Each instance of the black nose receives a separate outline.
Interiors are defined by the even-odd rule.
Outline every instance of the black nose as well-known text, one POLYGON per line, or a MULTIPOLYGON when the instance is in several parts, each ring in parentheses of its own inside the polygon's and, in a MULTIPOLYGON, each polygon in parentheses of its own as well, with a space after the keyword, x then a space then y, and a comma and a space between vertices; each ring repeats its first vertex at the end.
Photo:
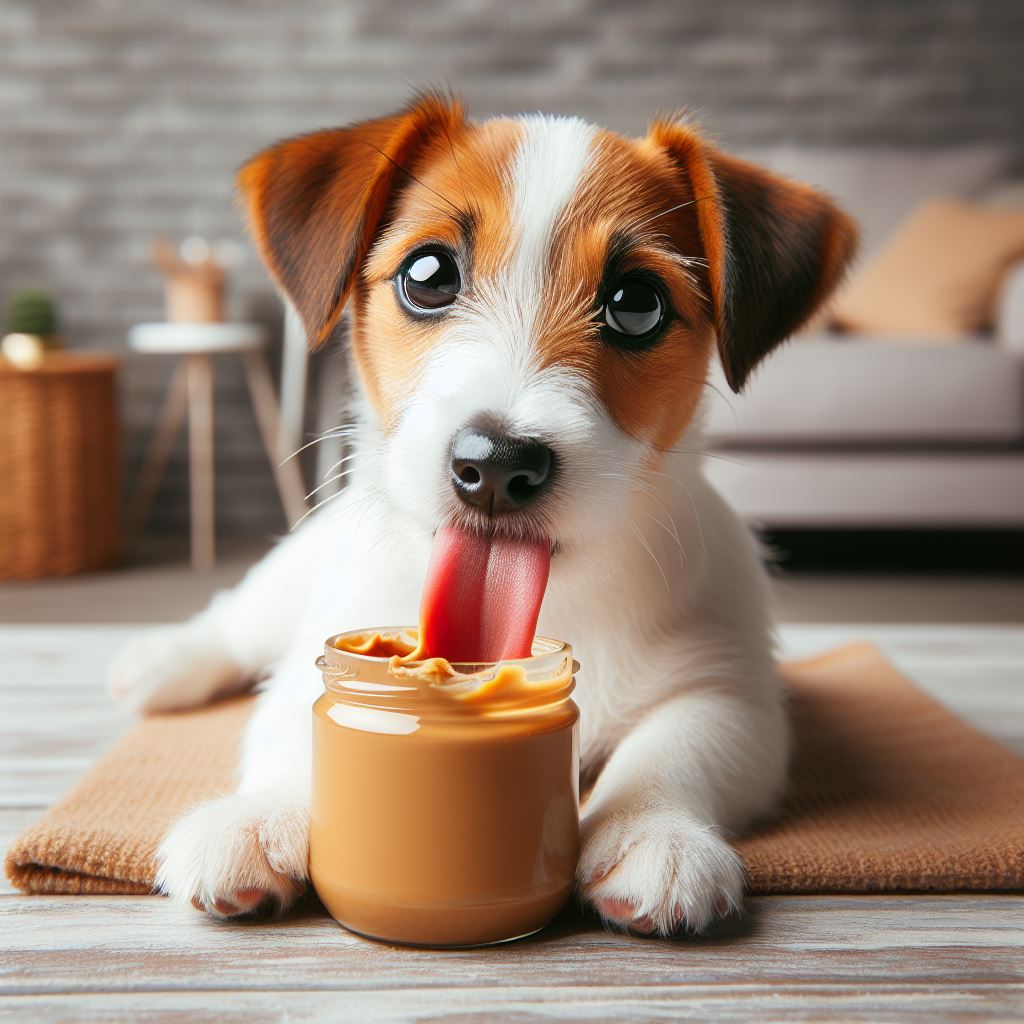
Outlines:
POLYGON ((553 451, 536 439, 512 436, 500 431, 482 427, 466 426, 455 435, 451 452, 450 473, 453 486, 460 498, 468 504, 492 514, 521 509, 539 494, 551 478, 554 464, 553 451))

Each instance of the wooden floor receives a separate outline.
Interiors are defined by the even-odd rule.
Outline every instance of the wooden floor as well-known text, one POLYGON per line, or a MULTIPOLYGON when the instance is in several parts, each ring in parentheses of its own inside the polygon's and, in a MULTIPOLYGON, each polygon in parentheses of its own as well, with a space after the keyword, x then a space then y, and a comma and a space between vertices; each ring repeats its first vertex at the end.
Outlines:
MULTIPOLYGON (((762 898, 749 900, 746 917, 701 940, 649 940, 610 934, 574 911, 532 941, 478 951, 430 952, 395 948, 360 940, 336 926, 315 906, 270 924, 224 924, 178 909, 158 897, 25 897, 6 889, 0 898, 0 1020, 336 1021, 701 1020, 812 1020, 911 1021, 1024 1019, 1024 898, 1013 896, 762 898)), ((129 723, 113 710, 101 687, 103 665, 133 627, 47 627, 0 627, 0 842, 3 846, 69 786, 129 723)), ((1024 627, 786 626, 786 651, 806 654, 847 640, 872 638, 919 684, 996 738, 1024 755, 1024 627)))

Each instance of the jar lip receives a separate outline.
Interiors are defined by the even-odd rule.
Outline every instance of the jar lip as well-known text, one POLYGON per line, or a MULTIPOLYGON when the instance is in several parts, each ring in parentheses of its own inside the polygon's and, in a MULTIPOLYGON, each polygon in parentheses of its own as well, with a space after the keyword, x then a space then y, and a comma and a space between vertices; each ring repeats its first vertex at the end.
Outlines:
MULTIPOLYGON (((525 658, 503 658, 498 661, 476 662, 448 662, 458 674, 473 675, 500 665, 536 666, 549 658, 553 662, 560 657, 572 654, 572 646, 566 642, 536 634, 533 640, 534 653, 525 658), (544 646, 543 650, 536 650, 538 646, 544 646)), ((325 641, 325 657, 330 657, 331 653, 369 665, 378 665, 389 662, 390 657, 369 655, 342 649, 336 645, 339 640, 377 634, 384 636, 417 636, 416 628, 407 626, 378 626, 344 631, 328 637, 325 641)), ((427 664, 431 658, 402 663, 406 669, 414 669, 427 664)))
POLYGON ((316 663, 322 674, 325 689, 347 701, 373 707, 412 708, 422 706, 424 701, 435 706, 431 714, 477 713, 483 704, 494 714, 535 712, 542 707, 566 701, 575 687, 575 673, 578 669, 569 644, 547 637, 534 637, 534 654, 527 658, 478 663, 445 663, 443 659, 428 659, 400 663, 401 651, 382 657, 352 652, 336 646, 346 639, 358 646, 375 636, 398 641, 401 646, 415 650, 418 637, 415 627, 379 627, 338 633, 325 640, 324 652, 316 663), (520 670, 519 682, 508 689, 499 684, 497 690, 482 689, 503 678, 502 674, 508 667, 520 670), (441 697, 446 706, 439 709, 435 701, 441 697))

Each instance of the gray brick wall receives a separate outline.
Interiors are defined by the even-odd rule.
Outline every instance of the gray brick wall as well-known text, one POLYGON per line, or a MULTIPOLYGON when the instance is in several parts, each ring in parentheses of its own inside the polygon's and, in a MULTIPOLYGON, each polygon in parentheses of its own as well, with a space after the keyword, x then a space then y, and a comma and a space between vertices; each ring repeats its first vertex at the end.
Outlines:
MULTIPOLYGON (((517 3, 506 0, 288 0, 4 0, 0 7, 0 299, 19 287, 42 285, 58 293, 70 344, 121 347, 129 324, 162 316, 161 286, 147 259, 153 234, 242 237, 232 198, 232 171, 248 154, 275 137, 382 112, 403 102, 412 84, 443 84, 463 92, 475 114, 541 109, 582 114, 620 130, 640 133, 650 113, 686 105, 697 113, 727 147, 761 143, 938 145, 971 141, 997 141, 1024 165, 1024 4, 1017 0, 682 0, 549 0, 517 3)), ((283 524, 237 370, 227 362, 218 367, 218 501, 220 525, 237 533, 279 530, 283 524)), ((129 471, 135 466, 164 388, 167 367, 135 359, 125 369, 123 388, 129 471)), ((150 529, 156 533, 187 529, 187 467, 182 447, 176 454, 150 529)), ((274 322, 277 312, 267 281, 252 257, 235 275, 234 314, 274 322)))

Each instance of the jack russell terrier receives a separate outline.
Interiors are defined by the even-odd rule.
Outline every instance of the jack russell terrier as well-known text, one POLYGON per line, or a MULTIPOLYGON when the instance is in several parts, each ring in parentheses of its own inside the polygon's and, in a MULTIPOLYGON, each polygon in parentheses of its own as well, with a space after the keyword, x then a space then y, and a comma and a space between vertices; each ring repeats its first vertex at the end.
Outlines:
MULTIPOLYGON (((608 922, 643 934, 698 932, 741 905, 745 872, 728 839, 771 810, 785 786, 788 743, 787 713, 774 662, 768 588, 755 539, 702 476, 698 420, 715 351, 737 392, 762 358, 811 316, 839 282, 856 246, 856 227, 827 197, 720 152, 680 119, 657 119, 644 139, 630 140, 574 118, 536 115, 471 122, 458 102, 426 93, 392 116, 288 139, 253 157, 238 181, 253 237, 268 268, 317 346, 333 337, 344 308, 351 310, 350 351, 359 385, 350 405, 348 485, 195 619, 154 632, 125 649, 112 669, 112 690, 129 707, 145 711, 188 708, 267 679, 244 738, 236 792, 194 808, 170 829, 159 850, 158 887, 222 919, 290 905, 306 886, 312 703, 322 690, 315 660, 329 634, 379 623, 413 623, 435 533, 503 547, 503 565, 523 554, 519 583, 541 607, 539 632, 571 641, 580 659, 581 768, 591 792, 583 807, 578 882, 581 895, 608 922)), ((483 616, 512 614, 495 578, 483 616)))

